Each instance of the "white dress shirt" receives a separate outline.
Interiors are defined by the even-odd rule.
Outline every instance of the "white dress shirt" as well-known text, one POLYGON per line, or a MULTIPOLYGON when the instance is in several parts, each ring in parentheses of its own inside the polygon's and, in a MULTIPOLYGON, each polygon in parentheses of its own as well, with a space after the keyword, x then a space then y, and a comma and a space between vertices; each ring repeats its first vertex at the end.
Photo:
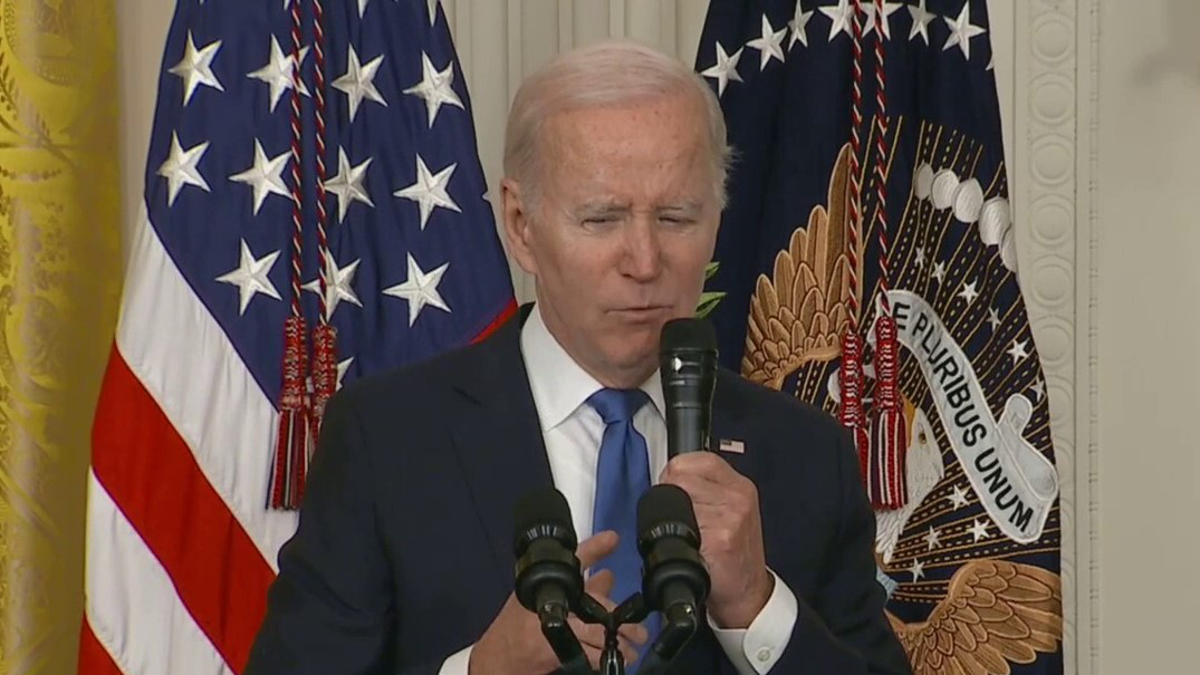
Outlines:
MULTIPOLYGON (((574 361, 549 331, 535 305, 522 330, 520 344, 555 486, 566 498, 578 538, 582 541, 591 535, 599 453, 605 425, 599 414, 585 401, 603 386, 574 361)), ((784 652, 798 616, 798 606, 794 594, 781 579, 775 576, 774 590, 764 608, 747 629, 723 629, 708 620, 715 636, 740 675, 765 675, 784 652)), ((667 433, 664 416, 665 405, 660 375, 657 371, 641 387, 653 404, 642 407, 633 417, 633 425, 646 439, 651 480, 655 484, 667 463, 667 433)), ((440 675, 466 675, 471 647, 448 657, 440 670, 440 675)))

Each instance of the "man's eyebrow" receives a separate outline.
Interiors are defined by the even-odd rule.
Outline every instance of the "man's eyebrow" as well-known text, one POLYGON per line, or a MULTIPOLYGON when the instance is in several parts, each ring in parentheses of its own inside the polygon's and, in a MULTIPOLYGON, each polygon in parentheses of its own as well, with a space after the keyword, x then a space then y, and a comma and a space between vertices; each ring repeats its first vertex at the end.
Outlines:
MULTIPOLYGON (((628 203, 610 199, 588 200, 572 210, 573 215, 595 216, 604 215, 623 215, 632 211, 632 206, 628 203)), ((671 213, 676 214, 693 214, 703 210, 703 203, 698 200, 689 199, 661 204, 654 207, 653 211, 657 214, 671 213)))
POLYGON ((658 206, 655 211, 661 212, 685 212, 689 213, 702 210, 703 204, 697 200, 682 200, 684 201, 671 202, 658 206))
POLYGON ((627 213, 631 208, 629 204, 607 199, 601 200, 589 200, 572 210, 579 214, 598 214, 627 213))

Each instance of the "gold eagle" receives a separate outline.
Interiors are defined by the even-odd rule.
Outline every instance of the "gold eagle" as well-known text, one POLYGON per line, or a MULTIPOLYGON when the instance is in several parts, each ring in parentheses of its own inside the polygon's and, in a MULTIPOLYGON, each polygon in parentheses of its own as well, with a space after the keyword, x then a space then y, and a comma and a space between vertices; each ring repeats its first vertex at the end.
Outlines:
MULTIPOLYGON (((742 372, 748 379, 779 390, 790 374, 831 363, 841 357, 841 335, 849 325, 852 293, 850 250, 850 149, 848 144, 840 150, 829 182, 828 207, 817 205, 811 211, 806 228, 798 228, 792 233, 787 249, 777 253, 772 278, 760 274, 751 300, 742 372)), ((912 663, 915 675, 1010 675, 1010 663, 1031 664, 1040 652, 1053 653, 1062 637, 1060 576, 1037 567, 994 558, 966 561, 951 578, 946 596, 936 605, 926 621, 906 623, 888 612, 888 618, 912 663)), ((912 510, 882 515, 878 548, 888 559, 912 510)), ((934 440, 928 450, 929 468, 915 489, 914 509, 942 477, 941 454, 934 440)), ((905 396, 905 415, 911 428, 919 412, 905 396)), ((863 280, 862 260, 865 236, 859 235, 857 278, 863 280)), ((831 386, 830 395, 836 403, 837 393, 831 386)))
POLYGON ((1053 653, 1062 637, 1061 582, 1056 574, 1034 566, 993 559, 982 559, 964 563, 952 577, 947 594, 924 622, 904 623, 889 612, 888 617, 913 666, 915 675, 1010 675, 1010 663, 1028 664, 1034 661, 1038 652, 1053 653))
MULTIPOLYGON (((807 364, 831 362, 841 355, 840 336, 848 326, 851 294, 848 236, 851 225, 849 210, 851 149, 846 144, 838 154, 828 190, 829 208, 819 204, 811 210, 807 228, 797 228, 792 234, 788 248, 776 255, 773 280, 760 274, 751 301, 742 373, 751 380, 779 390, 786 376, 807 364)), ((858 278, 862 279, 860 249, 858 278)))

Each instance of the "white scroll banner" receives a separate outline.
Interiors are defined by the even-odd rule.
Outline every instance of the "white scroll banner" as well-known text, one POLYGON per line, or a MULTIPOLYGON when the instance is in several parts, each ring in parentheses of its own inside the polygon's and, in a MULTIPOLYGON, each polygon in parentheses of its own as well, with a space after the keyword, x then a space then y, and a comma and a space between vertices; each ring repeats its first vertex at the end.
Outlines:
POLYGON ((952 446, 973 488, 988 514, 1006 536, 1020 543, 1030 543, 1039 539, 1059 489, 1055 465, 1021 435, 1032 415, 1033 403, 1021 393, 1009 397, 999 421, 994 418, 977 375, 969 359, 947 330, 935 310, 921 297, 909 291, 898 290, 888 292, 900 342, 919 363, 952 446))

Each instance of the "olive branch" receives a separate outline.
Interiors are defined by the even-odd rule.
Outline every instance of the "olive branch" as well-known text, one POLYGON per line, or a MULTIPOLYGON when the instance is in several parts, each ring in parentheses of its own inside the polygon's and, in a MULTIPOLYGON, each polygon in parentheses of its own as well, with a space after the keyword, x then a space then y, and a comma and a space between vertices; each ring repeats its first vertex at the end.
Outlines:
MULTIPOLYGON (((727 293, 723 291, 704 291, 699 300, 696 312, 697 318, 704 318, 711 314, 727 293)), ((715 261, 710 263, 706 266, 705 273, 705 280, 707 281, 712 279, 719 269, 720 263, 715 261)))
POLYGON ((0 126, 16 135, 29 145, 49 152, 57 158, 70 165, 71 161, 59 145, 52 140, 49 127, 33 105, 26 101, 13 78, 9 64, 4 53, 0 51, 0 105, 7 114, 0 114, 0 126), (25 130, 19 129, 15 126, 14 121, 24 126, 25 130))

